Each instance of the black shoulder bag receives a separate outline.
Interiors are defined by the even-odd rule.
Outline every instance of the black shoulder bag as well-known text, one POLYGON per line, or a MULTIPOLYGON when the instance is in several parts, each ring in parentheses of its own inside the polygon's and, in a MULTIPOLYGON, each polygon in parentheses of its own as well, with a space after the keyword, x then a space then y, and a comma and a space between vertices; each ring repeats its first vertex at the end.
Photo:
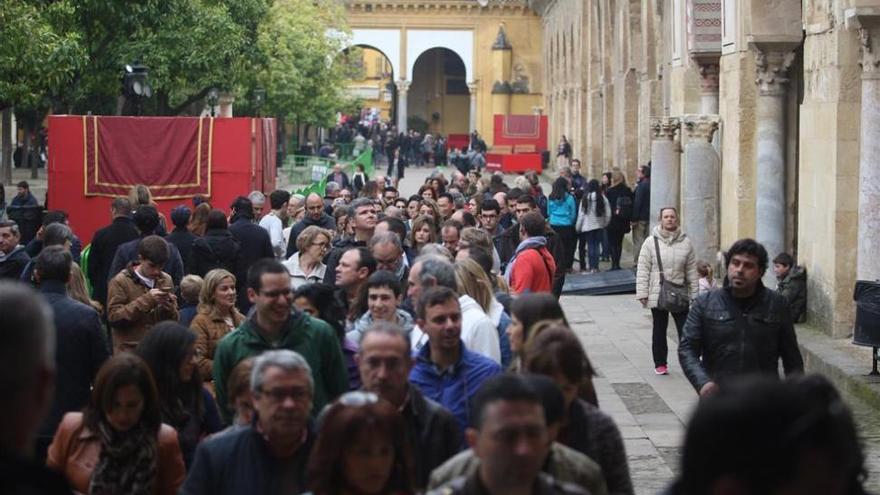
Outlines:
POLYGON ((659 267, 660 285, 657 308, 672 313, 679 313, 689 310, 689 293, 686 285, 672 282, 666 279, 665 276, 659 249, 659 241, 657 237, 653 235, 658 267, 659 267))

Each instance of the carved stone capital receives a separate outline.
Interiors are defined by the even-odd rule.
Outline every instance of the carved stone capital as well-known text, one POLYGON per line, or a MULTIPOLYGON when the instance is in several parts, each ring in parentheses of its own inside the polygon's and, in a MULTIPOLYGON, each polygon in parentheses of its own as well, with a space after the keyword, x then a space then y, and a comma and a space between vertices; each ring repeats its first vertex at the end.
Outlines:
POLYGON ((764 50, 759 48, 755 48, 756 70, 756 82, 760 96, 781 96, 785 94, 789 82, 788 71, 795 58, 795 53, 790 50, 764 50))
POLYGON ((708 64, 699 64, 699 71, 701 78, 701 90, 702 94, 713 95, 719 94, 720 68, 719 63, 712 63, 708 64))
POLYGON ((468 83, 467 86, 469 90, 471 98, 475 98, 479 87, 478 81, 475 81, 468 83))
POLYGON ((412 83, 411 81, 403 79, 394 82, 397 88, 400 93, 407 93, 412 83))
POLYGON ((650 125, 652 133, 652 140, 673 140, 681 125, 680 119, 673 117, 656 117, 651 118, 650 125))
POLYGON ((858 28, 859 35, 861 58, 860 64, 862 68, 862 79, 880 79, 880 36, 878 36, 870 30, 865 28, 858 28))
POLYGON ((717 130, 719 126, 719 118, 715 115, 687 115, 682 120, 682 128, 685 131, 689 141, 703 141, 711 144, 714 134, 717 130))

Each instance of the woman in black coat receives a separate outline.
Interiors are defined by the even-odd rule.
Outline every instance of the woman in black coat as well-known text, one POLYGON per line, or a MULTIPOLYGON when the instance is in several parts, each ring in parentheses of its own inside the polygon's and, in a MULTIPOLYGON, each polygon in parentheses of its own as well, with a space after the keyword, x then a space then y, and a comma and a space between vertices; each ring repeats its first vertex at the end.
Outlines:
POLYGON ((625 177, 620 169, 616 167, 611 171, 611 186, 606 190, 606 195, 612 210, 612 216, 606 230, 608 236, 610 253, 612 265, 611 270, 621 269, 620 264, 623 236, 631 230, 630 222, 632 214, 633 198, 633 192, 626 184, 625 177))
POLYGON ((240 244, 229 231, 226 217, 223 211, 216 209, 212 209, 208 216, 205 235, 194 241, 191 250, 189 264, 191 273, 203 277, 211 270, 217 268, 222 268, 232 273, 237 274, 241 273, 239 269, 240 259, 240 244))

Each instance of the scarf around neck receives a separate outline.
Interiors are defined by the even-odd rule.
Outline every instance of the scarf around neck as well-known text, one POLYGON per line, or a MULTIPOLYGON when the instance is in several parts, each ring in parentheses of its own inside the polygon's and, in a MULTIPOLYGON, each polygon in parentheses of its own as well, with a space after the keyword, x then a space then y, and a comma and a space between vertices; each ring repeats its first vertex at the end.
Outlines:
POLYGON ((543 236, 536 236, 534 237, 530 237, 521 241, 517 247, 513 256, 507 266, 504 274, 505 280, 509 285, 513 266, 516 259, 523 251, 530 249, 539 249, 547 245, 547 239, 543 236))
POLYGON ((89 485, 89 495, 113 495, 117 494, 146 495, 152 494, 157 472, 158 456, 157 435, 150 432, 141 424, 126 432, 118 432, 104 422, 99 422, 96 433, 101 445, 101 451, 89 485))

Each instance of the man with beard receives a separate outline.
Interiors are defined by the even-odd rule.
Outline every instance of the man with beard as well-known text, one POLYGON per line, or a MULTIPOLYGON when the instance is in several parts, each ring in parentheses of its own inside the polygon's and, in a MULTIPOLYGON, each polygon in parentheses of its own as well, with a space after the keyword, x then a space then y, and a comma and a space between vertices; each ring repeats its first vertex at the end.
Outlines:
POLYGON ((742 239, 734 243, 726 254, 727 272, 727 285, 698 296, 691 306, 679 346, 679 358, 683 371, 701 397, 713 394, 728 381, 737 376, 755 373, 778 376, 778 363, 781 358, 786 376, 803 372, 804 364, 799 350, 788 303, 784 296, 763 286, 761 279, 768 266, 768 253, 762 245, 751 239, 742 239))
POLYGON ((297 252, 296 240, 299 235, 306 227, 314 225, 326 230, 335 231, 336 225, 335 218, 324 211, 325 205, 323 200, 319 194, 315 193, 311 193, 306 197, 305 204, 305 215, 302 220, 293 225, 289 237, 285 258, 290 258, 293 254, 297 252))

